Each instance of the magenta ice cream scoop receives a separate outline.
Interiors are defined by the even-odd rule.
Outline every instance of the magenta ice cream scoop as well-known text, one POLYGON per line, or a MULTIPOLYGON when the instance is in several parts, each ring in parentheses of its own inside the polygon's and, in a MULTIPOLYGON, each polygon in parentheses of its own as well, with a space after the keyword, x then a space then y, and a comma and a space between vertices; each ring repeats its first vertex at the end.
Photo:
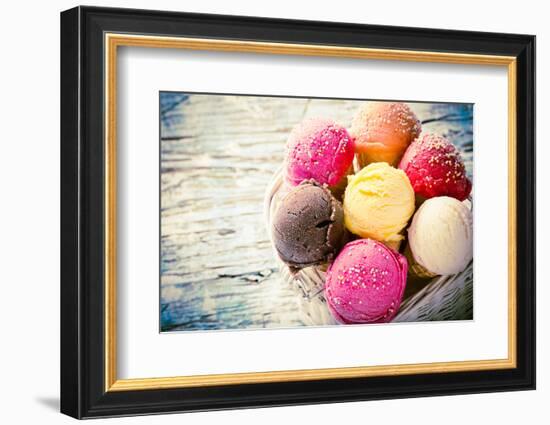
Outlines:
POLYGON ((406 258, 379 242, 371 239, 362 239, 347 243, 326 272, 325 295, 331 313, 338 322, 345 324, 376 323, 383 323, 390 322, 395 316, 400 306, 406 285, 407 271, 408 267, 406 258))
POLYGON ((320 118, 311 118, 303 121, 292 130, 287 141, 285 163, 285 176, 288 183, 295 186, 305 180, 314 179, 317 183, 335 187, 346 174, 352 165, 354 155, 354 144, 353 140, 345 128, 338 125, 331 120, 320 118))

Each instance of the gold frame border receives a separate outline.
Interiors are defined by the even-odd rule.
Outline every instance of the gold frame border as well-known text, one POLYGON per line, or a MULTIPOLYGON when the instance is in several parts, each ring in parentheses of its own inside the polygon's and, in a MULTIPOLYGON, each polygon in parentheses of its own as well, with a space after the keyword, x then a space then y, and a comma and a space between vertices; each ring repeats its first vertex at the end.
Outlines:
POLYGON ((470 54, 331 46, 209 39, 169 37, 105 33, 105 231, 105 391, 126 391, 279 382, 416 374, 490 370, 516 368, 517 364, 516 341, 516 310, 517 306, 516 293, 516 132, 516 58, 512 56, 501 56, 470 54), (508 67, 508 224, 509 229, 508 244, 508 357, 504 359, 354 367, 262 372, 166 377, 161 378, 117 379, 116 324, 116 185, 116 143, 117 51, 119 46, 241 52, 271 54, 339 57, 364 59, 502 66, 508 67))

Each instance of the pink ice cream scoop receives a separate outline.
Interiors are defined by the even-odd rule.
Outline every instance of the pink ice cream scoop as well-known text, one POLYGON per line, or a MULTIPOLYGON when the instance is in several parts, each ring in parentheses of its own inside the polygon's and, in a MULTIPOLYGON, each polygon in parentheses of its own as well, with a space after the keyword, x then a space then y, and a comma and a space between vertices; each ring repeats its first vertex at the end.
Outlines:
POLYGON ((383 323, 390 322, 396 315, 401 303, 406 285, 407 271, 408 267, 406 258, 379 242, 371 239, 360 239, 346 244, 327 271, 325 286, 325 296, 331 313, 338 322, 345 324, 372 323, 383 323))
POLYGON ((466 174, 465 167, 459 152, 446 138, 432 134, 426 134, 416 140, 409 146, 400 162, 399 167, 407 174, 416 194, 426 198, 441 196, 448 196, 463 201, 468 197, 471 191, 472 185, 466 174))
POLYGON ((285 164, 287 182, 295 186, 305 180, 314 179, 317 183, 332 186, 337 185, 351 167, 354 156, 354 144, 353 140, 345 128, 338 125, 331 120, 319 118, 305 119, 292 130, 287 141, 285 164))

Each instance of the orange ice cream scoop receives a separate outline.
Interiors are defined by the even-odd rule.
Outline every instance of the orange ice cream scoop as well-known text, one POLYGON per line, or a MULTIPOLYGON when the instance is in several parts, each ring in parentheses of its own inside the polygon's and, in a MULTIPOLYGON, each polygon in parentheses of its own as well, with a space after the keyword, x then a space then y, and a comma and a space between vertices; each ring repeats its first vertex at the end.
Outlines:
POLYGON ((392 102, 369 102, 362 106, 353 119, 350 134, 354 137, 359 164, 362 168, 372 162, 386 162, 393 166, 397 165, 410 143, 420 135, 421 129, 421 123, 409 106, 404 103, 392 102))

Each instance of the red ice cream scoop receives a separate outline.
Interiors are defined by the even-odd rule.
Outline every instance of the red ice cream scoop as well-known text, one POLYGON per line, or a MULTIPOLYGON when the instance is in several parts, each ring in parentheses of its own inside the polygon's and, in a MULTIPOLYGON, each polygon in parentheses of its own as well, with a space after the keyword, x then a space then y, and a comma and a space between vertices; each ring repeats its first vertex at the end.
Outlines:
POLYGON ((346 244, 327 271, 325 286, 325 295, 329 309, 336 320, 342 324, 373 323, 383 323, 390 322, 397 314, 405 290, 407 274, 407 261, 405 257, 377 241, 370 239, 361 239, 346 244))
POLYGON ((448 196, 463 201, 468 197, 471 191, 472 185, 466 174, 465 167, 459 152, 446 138, 432 134, 425 134, 416 140, 409 146, 400 162, 399 167, 407 174, 416 194, 426 198, 441 196, 448 196))

